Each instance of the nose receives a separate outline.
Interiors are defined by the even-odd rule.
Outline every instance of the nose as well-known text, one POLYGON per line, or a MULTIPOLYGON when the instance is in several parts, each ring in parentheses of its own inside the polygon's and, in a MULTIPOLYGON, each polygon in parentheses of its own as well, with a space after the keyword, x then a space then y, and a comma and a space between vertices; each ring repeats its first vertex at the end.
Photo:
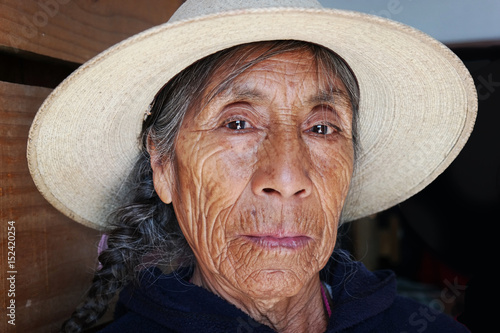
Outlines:
POLYGON ((306 145, 300 138, 300 133, 282 133, 278 134, 269 135, 263 143, 260 151, 258 155, 258 160, 251 184, 252 190, 255 195, 265 197, 279 197, 283 199, 296 198, 305 198, 311 194, 313 185, 309 173, 311 164, 308 158, 308 150, 306 145))

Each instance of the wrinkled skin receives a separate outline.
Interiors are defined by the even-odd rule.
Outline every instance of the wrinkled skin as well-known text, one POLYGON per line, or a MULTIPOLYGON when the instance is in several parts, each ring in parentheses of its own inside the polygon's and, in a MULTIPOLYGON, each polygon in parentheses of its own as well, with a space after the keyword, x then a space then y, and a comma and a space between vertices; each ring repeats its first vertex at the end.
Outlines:
MULTIPOLYGON (((175 147, 175 160, 153 165, 155 187, 162 200, 167 203, 172 202, 182 230, 195 254, 197 262, 192 281, 231 302, 258 321, 280 332, 290 331, 319 332, 326 328, 327 318, 321 296, 319 274, 333 251, 340 214, 348 189, 353 169, 352 112, 344 85, 338 79, 329 83, 318 74, 311 54, 296 51, 285 53, 260 62, 240 75, 231 87, 208 102, 202 110, 190 110, 183 123, 175 147), (327 94, 332 89, 337 93, 327 94)), ((216 84, 217 72, 211 82, 216 84)))

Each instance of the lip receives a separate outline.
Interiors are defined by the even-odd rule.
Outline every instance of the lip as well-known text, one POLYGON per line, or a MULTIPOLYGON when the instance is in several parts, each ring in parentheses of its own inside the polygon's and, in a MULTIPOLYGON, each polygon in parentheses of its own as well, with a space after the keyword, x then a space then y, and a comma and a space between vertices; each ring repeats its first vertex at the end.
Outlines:
POLYGON ((276 248, 291 249, 298 249, 304 247, 308 242, 312 240, 310 237, 301 235, 287 236, 263 235, 247 235, 242 236, 253 243, 265 248, 278 249, 276 248))

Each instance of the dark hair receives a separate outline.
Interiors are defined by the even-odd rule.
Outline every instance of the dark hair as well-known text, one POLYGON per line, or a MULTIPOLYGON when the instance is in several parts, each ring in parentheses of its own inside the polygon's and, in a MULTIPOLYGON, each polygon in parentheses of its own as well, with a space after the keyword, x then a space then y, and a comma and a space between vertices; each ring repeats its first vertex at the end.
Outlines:
POLYGON ((63 326, 61 331, 70 332, 78 332, 94 323, 106 312, 108 304, 117 291, 127 284, 135 281, 141 268, 154 265, 169 271, 182 267, 193 267, 195 263, 193 254, 179 227, 172 205, 164 204, 155 192, 152 178, 151 157, 149 153, 150 143, 154 145, 159 160, 154 162, 161 163, 175 157, 174 147, 179 128, 188 109, 192 108, 199 109, 206 100, 202 101, 201 96, 206 95, 209 100, 228 87, 238 75, 259 62, 277 55, 294 51, 308 51, 315 57, 319 73, 331 75, 331 79, 339 78, 347 88, 353 109, 353 141, 356 157, 356 130, 359 95, 358 86, 354 75, 348 66, 338 55, 327 49, 311 43, 296 41, 272 41, 240 45, 219 52, 199 60, 178 74, 163 87, 152 102, 150 115, 144 121, 141 137, 142 151, 130 176, 131 188, 131 201, 113 215, 107 232, 109 236, 107 242, 108 248, 100 254, 99 261, 102 266, 96 272, 87 296, 63 326), (220 83, 211 91, 206 91, 211 76, 224 64, 232 69, 224 73, 220 83))

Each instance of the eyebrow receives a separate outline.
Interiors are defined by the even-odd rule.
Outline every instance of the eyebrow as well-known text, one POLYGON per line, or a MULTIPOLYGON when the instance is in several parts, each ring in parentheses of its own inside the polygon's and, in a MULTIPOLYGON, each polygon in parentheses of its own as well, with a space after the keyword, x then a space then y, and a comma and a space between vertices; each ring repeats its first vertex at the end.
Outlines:
POLYGON ((242 86, 236 84, 229 87, 220 92, 220 96, 229 97, 232 99, 240 99, 261 100, 267 100, 268 98, 263 92, 255 88, 249 88, 242 86))
POLYGON ((332 87, 328 90, 321 89, 318 94, 315 95, 308 101, 313 104, 329 103, 334 105, 339 103, 351 104, 351 99, 349 95, 346 91, 339 89, 335 87, 332 87))

